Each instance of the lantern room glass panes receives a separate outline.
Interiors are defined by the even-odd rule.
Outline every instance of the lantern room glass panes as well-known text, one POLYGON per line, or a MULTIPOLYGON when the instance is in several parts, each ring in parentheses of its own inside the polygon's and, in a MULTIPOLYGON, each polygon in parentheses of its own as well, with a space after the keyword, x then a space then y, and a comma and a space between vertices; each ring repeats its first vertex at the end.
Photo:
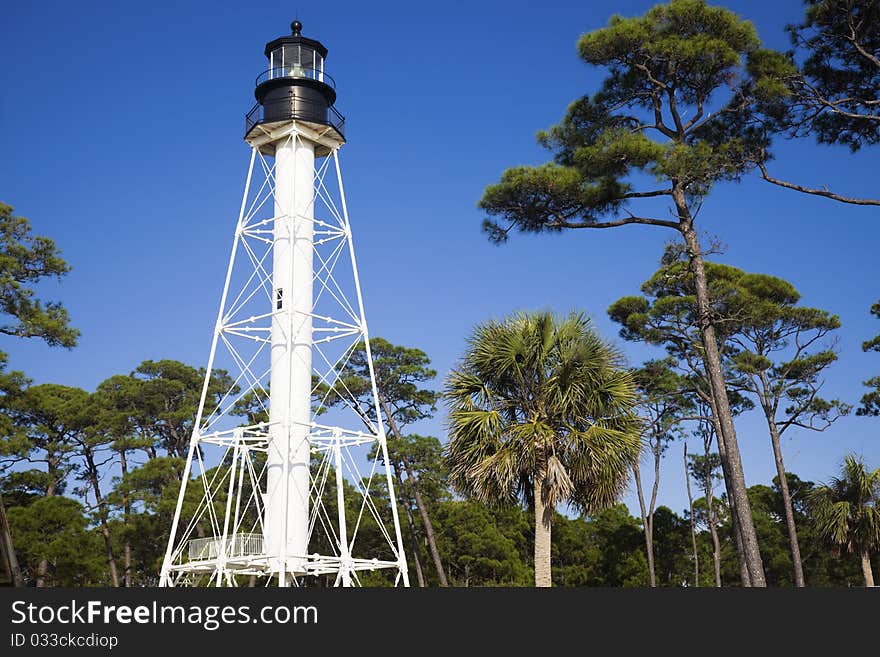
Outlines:
POLYGON ((307 78, 323 81, 323 58, 319 52, 304 44, 286 44, 270 52, 270 78, 288 77, 307 78))

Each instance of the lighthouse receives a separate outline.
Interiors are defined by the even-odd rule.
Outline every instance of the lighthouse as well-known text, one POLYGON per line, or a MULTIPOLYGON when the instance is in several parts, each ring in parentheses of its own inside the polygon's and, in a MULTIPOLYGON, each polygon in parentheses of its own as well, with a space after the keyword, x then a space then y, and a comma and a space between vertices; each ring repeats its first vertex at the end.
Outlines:
MULTIPOLYGON (((273 155, 275 160, 274 237, 272 274, 275 308, 271 331, 270 431, 265 508, 264 531, 268 554, 306 555, 309 491, 312 338, 314 203, 315 150, 323 150, 322 142, 301 134, 291 133, 272 139, 273 130, 295 121, 319 132, 328 122, 328 112, 337 97, 328 77, 323 76, 323 63, 328 51, 318 42, 301 36, 301 23, 292 23, 292 34, 269 42, 265 51, 270 63, 269 69, 258 78, 255 93, 262 116, 245 137, 253 145, 273 155), (287 536, 287 546, 280 545, 287 536)), ((324 132, 332 149, 341 136, 336 129, 324 132)), ((289 567, 298 569, 298 561, 295 556, 289 567)))
POLYGON ((160 580, 162 586, 203 585, 225 586, 334 584, 340 586, 358 585, 361 571, 383 570, 388 584, 409 585, 392 478, 338 152, 345 143, 344 118, 336 107, 336 83, 325 69, 328 50, 320 41, 302 36, 302 23, 293 21, 290 34, 271 40, 264 48, 269 67, 255 78, 255 106, 245 116, 245 138, 251 153, 198 410, 193 429, 160 580), (359 546, 358 537, 372 535, 368 554, 359 546), (354 393, 348 383, 354 375, 361 382, 354 393), (378 548, 375 536, 385 539, 378 548))

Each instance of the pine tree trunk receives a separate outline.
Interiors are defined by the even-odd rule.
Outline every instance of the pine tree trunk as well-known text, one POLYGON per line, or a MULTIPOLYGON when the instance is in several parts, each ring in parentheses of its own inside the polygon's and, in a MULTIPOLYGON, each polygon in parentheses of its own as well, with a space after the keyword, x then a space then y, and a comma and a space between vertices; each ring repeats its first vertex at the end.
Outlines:
POLYGON ((696 233, 689 222, 689 213, 683 190, 677 185, 672 192, 680 216, 684 215, 688 220, 682 223, 681 231, 686 243, 695 285, 698 317, 706 373, 717 411, 721 432, 718 437, 719 443, 724 442, 725 448, 722 460, 728 462, 725 471, 725 484, 730 498, 734 501, 742 543, 742 549, 752 586, 765 587, 766 583, 762 560, 747 493, 739 447, 730 409, 723 373, 721 357, 712 319, 707 279, 702 254, 696 233))
MULTIPOLYGON (((745 554, 736 511, 735 510, 735 500, 728 495, 728 502, 730 513, 731 530, 738 557, 738 563, 742 587, 751 587, 751 580, 747 566, 745 554)), ((728 474, 727 463, 723 441, 721 439, 721 427, 717 417, 717 412, 715 409, 714 400, 710 400, 710 405, 712 409, 712 420, 715 431, 721 464, 723 478, 726 484, 728 474)))
POLYGON ((717 521, 713 498, 710 473, 704 484, 704 490, 707 503, 708 521, 713 547, 713 563, 715 583, 715 587, 721 587, 721 570, 720 543, 717 530, 717 521))
POLYGON ((534 553, 535 587, 552 587, 551 555, 551 525, 553 508, 544 504, 543 493, 544 473, 536 473, 534 479, 534 503, 535 525, 534 553))
POLYGON ((870 558, 870 553, 866 550, 861 551, 861 565, 866 587, 875 587, 872 568, 870 558))
POLYGON ((24 583, 14 547, 13 539, 11 533, 2 496, 0 494, 0 551, 4 558, 5 565, 8 570, 11 582, 14 587, 23 587, 24 583))
POLYGON ((398 488, 398 499, 404 508, 404 514, 407 520, 410 538, 410 548, 413 556, 417 579, 418 587, 423 588, 426 586, 419 555, 419 549, 415 530, 415 526, 410 504, 408 499, 404 492, 403 482, 397 464, 393 462, 392 466, 396 484, 398 488))
POLYGON ((113 587, 119 587, 119 580, 115 555, 113 549, 111 536, 108 523, 106 505, 100 490, 97 468, 95 464, 92 452, 91 447, 85 446, 83 454, 86 460, 87 468, 87 475, 92 486, 95 497, 101 531, 105 544, 105 548, 107 556, 110 578, 113 587))
POLYGON ((686 480, 686 487, 689 506, 690 529, 692 541, 692 547, 694 563, 694 586, 699 588, 699 559, 695 523, 693 501, 690 483, 690 475, 688 470, 687 453, 687 443, 685 442, 683 446, 683 451, 684 469, 686 480))
MULTIPOLYGON (((704 456, 706 460, 707 467, 704 473, 705 475, 702 483, 707 505, 708 521, 713 547, 713 564, 715 583, 715 587, 721 587, 721 568, 720 545, 717 529, 717 518, 714 504, 712 480, 712 471, 708 466, 710 462, 711 448, 711 440, 712 434, 708 432, 708 440, 704 434, 704 456)), ((716 430, 715 435, 719 435, 716 430)))
POLYGON ((10 560, 7 555, 6 541, 0 538, 0 562, 2 562, 2 578, 0 578, 0 586, 7 584, 14 586, 16 586, 14 580, 10 563, 10 560))
POLYGON ((739 522, 736 512, 734 503, 730 503, 729 506, 731 514, 731 529, 734 539, 738 557, 738 563, 740 574, 741 587, 752 587, 751 577, 745 555, 745 550, 741 532, 740 533, 739 522))
POLYGON ((419 555, 419 548, 412 521, 412 516, 411 511, 407 510, 407 514, 409 521, 411 542, 411 550, 413 557, 417 580, 417 583, 420 588, 425 588, 426 584, 419 555))
POLYGON ((404 463, 409 480, 412 481, 415 500, 422 520, 429 548, 438 576, 441 587, 449 587, 447 578, 436 542, 433 525, 427 512, 426 506, 421 495, 418 479, 414 475, 412 470, 405 459, 404 463))
POLYGON ((48 572, 48 559, 43 559, 39 562, 37 570, 35 585, 38 589, 46 586, 45 582, 46 576, 48 572))
MULTIPOLYGON (((46 578, 48 571, 48 559, 42 559, 38 564, 35 582, 35 587, 40 588, 45 587, 46 578)), ((51 497, 55 496, 56 487, 55 484, 55 467, 52 460, 47 459, 47 467, 49 475, 49 483, 47 486, 45 497, 51 497)))
POLYGON ((722 587, 721 572, 721 558, 720 551, 721 551, 719 538, 717 530, 716 521, 714 511, 710 510, 709 516, 710 526, 710 532, 713 544, 713 561, 715 585, 717 587, 722 587))
POLYGON ((804 587, 805 583, 793 507, 784 465, 779 432, 771 410, 765 407, 764 411, 770 433, 780 490, 782 498, 785 518, 792 560, 794 579, 795 587, 804 587))
MULTIPOLYGON (((132 585, 132 577, 131 566, 132 562, 131 555, 131 544, 129 534, 129 529, 131 509, 130 501, 127 494, 123 498, 123 516, 124 538, 124 586, 129 589, 132 585)), ((128 474, 127 466, 127 457, 124 449, 120 451, 120 465, 123 478, 128 474)))
POLYGON ((649 575, 649 587, 656 587, 654 559, 652 523, 649 523, 640 474, 640 468, 637 462, 633 467, 633 473, 636 484, 637 492, 644 532, 649 575))
MULTIPOLYGON (((448 582, 436 542, 433 526, 418 487, 418 481, 413 476, 412 469, 404 458, 404 464, 408 477, 413 481, 413 491, 417 507, 419 511, 431 555, 437 572, 441 587, 448 587, 448 582)), ((391 412, 386 399, 380 393, 379 398, 386 420, 394 438, 402 442, 402 436, 391 412)))

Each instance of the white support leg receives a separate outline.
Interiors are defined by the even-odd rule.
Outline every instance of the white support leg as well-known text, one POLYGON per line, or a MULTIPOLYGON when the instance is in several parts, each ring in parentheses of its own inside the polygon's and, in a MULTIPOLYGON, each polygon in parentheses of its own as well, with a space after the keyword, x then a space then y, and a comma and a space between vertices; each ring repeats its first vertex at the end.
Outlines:
POLYGON ((181 511, 185 497, 186 486, 191 473, 194 453, 198 445, 199 432, 204 411, 205 402, 211 378, 213 365, 221 332, 235 259, 245 222, 245 213, 258 149, 252 148, 250 160, 236 227, 236 231, 231 250, 213 337, 199 406, 194 423, 174 516, 160 576, 160 587, 171 586, 170 569, 174 559, 174 548, 176 544, 181 511))
POLYGON ((337 581, 344 587, 351 587, 350 554, 345 509, 344 480, 342 471, 341 440, 340 432, 336 431, 334 437, 334 444, 333 448, 336 479, 338 515, 338 524, 340 567, 337 581))
POLYGON ((218 554, 218 558, 216 576, 216 586, 219 587, 226 585, 229 577, 226 571, 227 559, 229 547, 229 526, 231 519, 231 514, 236 476, 237 464, 241 440, 241 430, 235 431, 235 444, 232 451, 232 461, 229 467, 229 471, 228 475, 229 479, 222 534, 218 554))
POLYGON ((386 438, 380 405, 362 295, 347 207, 338 155, 338 151, 334 151, 333 155, 341 202, 344 225, 347 236, 355 286, 357 306, 360 319, 371 382, 377 429, 378 433, 377 437, 382 455, 388 490, 395 533, 396 549, 400 574, 405 587, 409 587, 408 571, 403 544, 401 528, 393 483, 386 438))

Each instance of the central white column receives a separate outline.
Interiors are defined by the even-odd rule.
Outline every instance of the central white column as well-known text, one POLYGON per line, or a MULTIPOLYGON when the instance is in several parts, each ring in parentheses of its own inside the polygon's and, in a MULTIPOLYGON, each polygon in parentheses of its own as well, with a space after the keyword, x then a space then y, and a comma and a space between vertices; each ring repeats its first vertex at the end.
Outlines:
POLYGON ((275 206, 273 268, 273 318, 271 330, 270 422, 264 528, 265 546, 273 572, 292 574, 300 571, 308 546, 310 444, 312 349, 313 272, 314 144, 294 136, 277 145, 275 157, 275 206))

